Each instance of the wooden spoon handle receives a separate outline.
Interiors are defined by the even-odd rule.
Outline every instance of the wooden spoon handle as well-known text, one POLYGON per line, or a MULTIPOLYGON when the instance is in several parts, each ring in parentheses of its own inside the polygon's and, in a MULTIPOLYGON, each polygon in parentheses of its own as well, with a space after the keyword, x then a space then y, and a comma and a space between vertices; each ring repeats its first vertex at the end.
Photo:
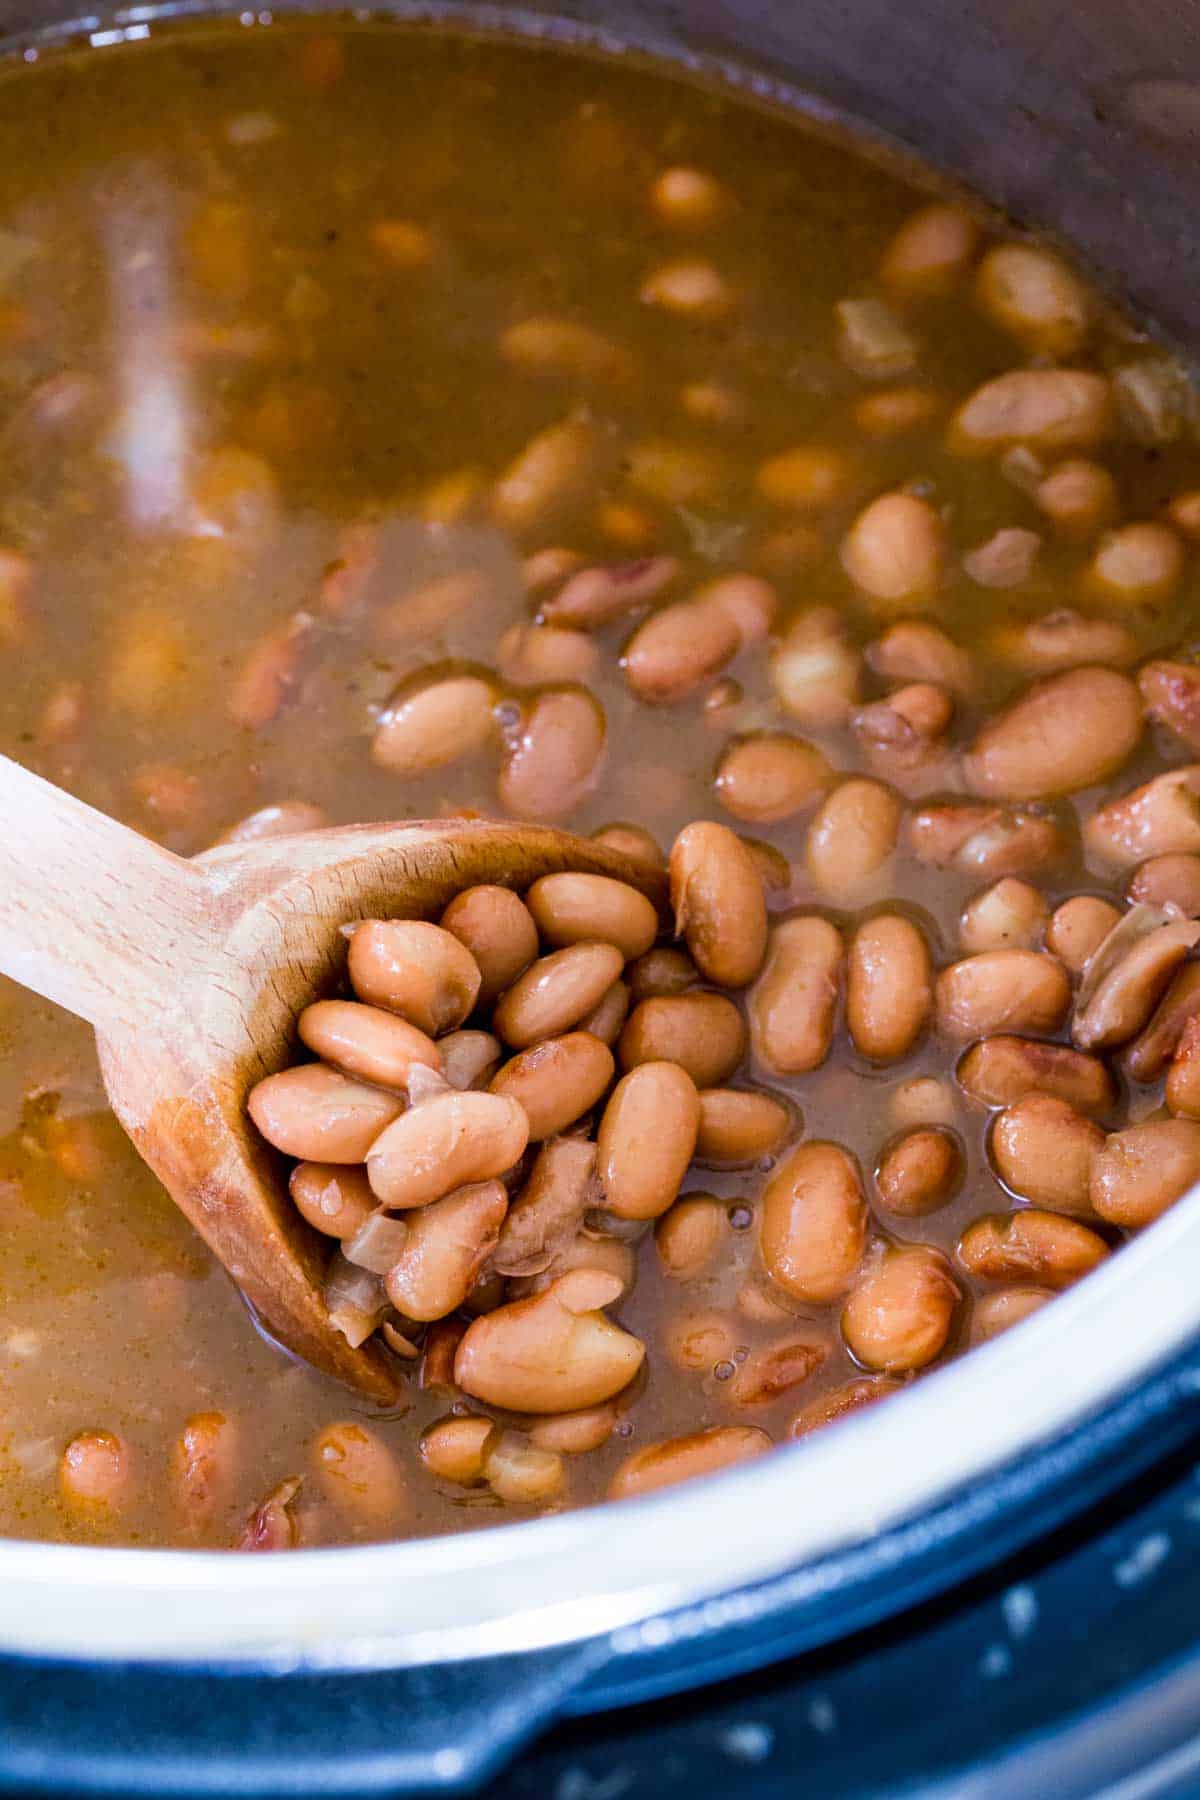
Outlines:
POLYGON ((0 756, 0 971, 105 1031, 154 1016, 186 970, 206 948, 207 881, 198 869, 15 763, 0 756))

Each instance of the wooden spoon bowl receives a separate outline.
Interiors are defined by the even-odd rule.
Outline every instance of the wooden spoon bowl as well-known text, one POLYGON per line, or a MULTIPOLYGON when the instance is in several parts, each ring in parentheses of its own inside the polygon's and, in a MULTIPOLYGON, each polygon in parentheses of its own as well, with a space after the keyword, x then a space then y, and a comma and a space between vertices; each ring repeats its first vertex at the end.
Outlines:
POLYGON ((267 1329, 295 1354, 376 1400, 392 1401, 400 1388, 393 1362, 373 1341, 353 1349, 329 1319, 321 1290, 328 1245, 301 1220, 286 1191, 283 1160, 260 1139, 244 1109, 250 1087, 295 1059, 295 1017, 311 999, 329 991, 345 964, 344 925, 366 917, 436 918, 457 891, 481 882, 523 889, 543 874, 570 869, 613 875, 638 887, 664 909, 665 874, 597 844, 549 828, 489 821, 426 821, 338 828, 217 848, 189 861, 173 855, 4 758, 0 760, 0 970, 93 1023, 109 1102, 141 1155, 231 1275, 267 1329))

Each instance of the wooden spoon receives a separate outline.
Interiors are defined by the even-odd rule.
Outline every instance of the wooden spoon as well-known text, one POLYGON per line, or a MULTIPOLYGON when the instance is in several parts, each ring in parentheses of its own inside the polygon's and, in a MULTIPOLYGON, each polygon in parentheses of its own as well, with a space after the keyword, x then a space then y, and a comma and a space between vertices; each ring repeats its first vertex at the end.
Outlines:
POLYGON ((544 827, 458 820, 344 827, 214 849, 191 861, 175 856, 5 758, 0 762, 0 971, 93 1024, 109 1101, 138 1150, 215 1253, 270 1331, 305 1360, 378 1400, 393 1400, 399 1388, 393 1364, 375 1343, 353 1350, 331 1323, 321 1293, 327 1245, 301 1221, 286 1192, 282 1161, 259 1137, 244 1111, 247 1092, 258 1079, 287 1065, 294 1055, 296 1015, 310 999, 331 987, 345 960, 344 923, 366 917, 436 917, 456 892, 475 883, 494 882, 521 889, 544 873, 569 869, 618 875, 664 905, 665 876, 603 847, 544 827))

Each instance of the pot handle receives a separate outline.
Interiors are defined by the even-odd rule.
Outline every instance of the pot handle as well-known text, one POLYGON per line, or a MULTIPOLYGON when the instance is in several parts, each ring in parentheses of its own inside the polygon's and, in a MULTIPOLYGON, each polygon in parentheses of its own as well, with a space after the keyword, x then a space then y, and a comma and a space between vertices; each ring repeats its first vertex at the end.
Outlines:
POLYGON ((587 1644, 400 1670, 212 1669, 0 1659, 0 1790, 80 1797, 118 1793, 144 1800, 228 1800, 273 1800, 281 1794, 330 1800, 386 1800, 477 1791, 562 1712, 568 1699, 611 1655, 607 1638, 587 1644))

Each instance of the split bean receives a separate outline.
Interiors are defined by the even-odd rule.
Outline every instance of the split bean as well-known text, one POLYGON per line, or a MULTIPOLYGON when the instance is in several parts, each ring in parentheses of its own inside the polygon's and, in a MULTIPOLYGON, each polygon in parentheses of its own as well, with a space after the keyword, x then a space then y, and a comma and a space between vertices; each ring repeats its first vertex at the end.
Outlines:
POLYGON ((1083 831, 1085 850, 1103 867, 1120 869, 1163 856, 1200 853, 1200 763, 1168 770, 1121 797, 1097 809, 1085 823, 1083 831))
POLYGON ((1116 1103, 1116 1088, 1103 1060, 1068 1046, 1003 1034, 987 1036, 967 1051, 958 1066, 958 1080, 969 1096, 992 1108, 1008 1107, 1034 1093, 1052 1096, 1089 1115, 1104 1114, 1116 1103))
POLYGON ((967 1272, 979 1279, 1010 1284, 1033 1284, 1056 1290, 1067 1287, 1096 1267, 1110 1253, 1106 1241, 1087 1225, 1059 1214, 1032 1208, 1007 1214, 986 1216, 975 1221, 964 1233, 958 1247, 958 1257, 967 1272))
POLYGON ((354 1531, 373 1536, 396 1531, 408 1510, 408 1498, 403 1474, 390 1449, 374 1431, 354 1421, 340 1421, 326 1427, 314 1441, 312 1455, 318 1483, 354 1531))

